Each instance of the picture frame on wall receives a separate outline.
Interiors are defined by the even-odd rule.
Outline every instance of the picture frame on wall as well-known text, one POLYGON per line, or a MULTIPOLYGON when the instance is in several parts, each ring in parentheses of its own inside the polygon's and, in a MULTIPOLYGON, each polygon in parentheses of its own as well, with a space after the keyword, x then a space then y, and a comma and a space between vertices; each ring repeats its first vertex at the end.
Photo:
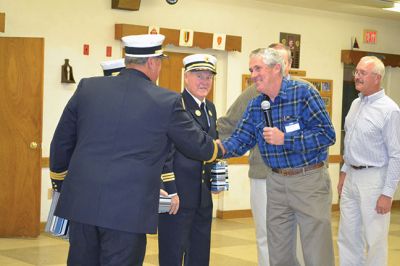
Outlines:
POLYGON ((251 76, 252 75, 246 74, 242 74, 242 91, 243 91, 247 88, 252 85, 251 76))
POLYGON ((299 34, 287 33, 281 32, 280 35, 279 42, 289 47, 292 57, 292 63, 291 67, 297 70, 300 66, 300 53, 301 39, 301 35, 299 34))
POLYGON ((305 78, 303 79, 307 81, 314 85, 314 86, 318 91, 320 93, 321 97, 325 104, 326 109, 328 113, 331 118, 332 112, 332 97, 333 85, 333 81, 328 79, 321 79, 305 78))
POLYGON ((324 92, 330 92, 331 88, 330 87, 330 83, 328 82, 322 82, 321 85, 322 85, 321 87, 321 91, 324 92))
POLYGON ((324 102, 326 107, 329 107, 330 105, 330 97, 324 96, 320 97, 322 98, 324 102))

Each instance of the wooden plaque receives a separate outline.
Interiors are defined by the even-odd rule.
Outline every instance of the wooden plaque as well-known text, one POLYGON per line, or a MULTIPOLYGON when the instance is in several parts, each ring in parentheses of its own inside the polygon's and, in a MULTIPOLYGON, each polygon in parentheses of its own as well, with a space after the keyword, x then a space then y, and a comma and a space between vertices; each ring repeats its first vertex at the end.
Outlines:
POLYGON ((140 0, 112 0, 112 9, 118 9, 135 11, 139 10, 140 6, 140 0))

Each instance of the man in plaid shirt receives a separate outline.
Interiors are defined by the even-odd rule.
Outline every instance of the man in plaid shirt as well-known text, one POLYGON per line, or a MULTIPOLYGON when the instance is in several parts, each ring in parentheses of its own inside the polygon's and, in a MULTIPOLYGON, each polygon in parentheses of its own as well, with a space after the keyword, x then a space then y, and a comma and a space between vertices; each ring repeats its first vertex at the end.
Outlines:
POLYGON ((289 255, 296 253, 291 249, 295 244, 297 223, 299 225, 304 257, 306 265, 334 265, 334 260, 331 229, 331 187, 329 175, 325 163, 327 159, 328 147, 336 142, 335 132, 324 104, 318 92, 309 85, 301 81, 287 80, 284 76, 285 63, 281 55, 275 49, 256 49, 251 53, 249 66, 252 80, 261 94, 250 101, 241 121, 231 137, 221 142, 226 152, 225 157, 241 156, 251 148, 258 144, 264 162, 270 167, 272 172, 267 179, 267 219, 268 243, 270 258, 270 265, 286 265, 290 266, 298 264, 294 257, 289 255), (269 114, 272 119, 273 126, 266 126, 265 115, 261 107, 262 101, 268 101, 270 105, 269 114))

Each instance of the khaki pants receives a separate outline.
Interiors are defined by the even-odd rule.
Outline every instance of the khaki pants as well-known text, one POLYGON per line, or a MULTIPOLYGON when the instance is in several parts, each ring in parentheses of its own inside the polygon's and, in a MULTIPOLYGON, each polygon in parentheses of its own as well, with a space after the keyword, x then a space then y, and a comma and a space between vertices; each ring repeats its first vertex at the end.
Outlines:
POLYGON ((331 206, 332 196, 330 178, 327 170, 325 166, 320 168, 291 176, 285 176, 272 172, 267 181, 267 218, 268 242, 270 262, 270 266, 291 266, 298 265, 295 255, 296 227, 299 225, 305 265, 310 266, 329 266, 334 265, 334 258, 331 227, 331 206))

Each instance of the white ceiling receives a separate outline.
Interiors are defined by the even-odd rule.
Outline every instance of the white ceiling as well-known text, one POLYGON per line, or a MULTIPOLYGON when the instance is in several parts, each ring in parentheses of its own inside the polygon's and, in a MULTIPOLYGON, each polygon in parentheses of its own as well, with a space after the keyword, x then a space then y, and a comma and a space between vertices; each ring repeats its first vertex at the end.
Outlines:
POLYGON ((388 7, 392 7, 394 2, 400 2, 400 0, 397 1, 393 0, 257 0, 263 2, 269 2, 283 5, 287 5, 300 7, 307 8, 324 10, 359 15, 382 18, 395 20, 400 21, 400 13, 398 12, 386 11, 381 8, 388 7))

